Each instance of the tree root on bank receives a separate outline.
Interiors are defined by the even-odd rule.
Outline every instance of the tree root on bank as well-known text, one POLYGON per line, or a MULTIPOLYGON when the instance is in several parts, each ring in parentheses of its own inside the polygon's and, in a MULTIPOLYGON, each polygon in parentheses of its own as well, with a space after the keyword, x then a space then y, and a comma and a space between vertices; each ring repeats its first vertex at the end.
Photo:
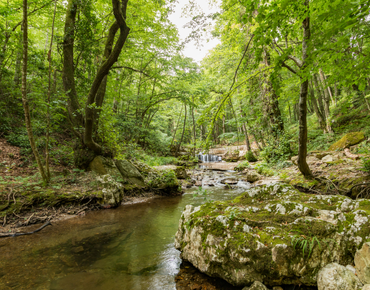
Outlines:
POLYGON ((367 198, 367 199, 370 198, 370 182, 366 182, 362 183, 356 184, 350 188, 350 190, 345 193, 345 195, 352 198, 352 199, 367 198), (356 198, 353 198, 352 193, 353 193, 353 189, 357 188, 355 187, 359 187, 361 186, 363 187, 360 192, 356 195, 356 198))
POLYGON ((52 225, 50 221, 47 221, 46 223, 39 228, 34 231, 25 233, 11 233, 3 235, 0 235, 0 238, 11 237, 15 237, 25 235, 30 235, 38 232, 45 228, 46 226, 51 225, 52 225))

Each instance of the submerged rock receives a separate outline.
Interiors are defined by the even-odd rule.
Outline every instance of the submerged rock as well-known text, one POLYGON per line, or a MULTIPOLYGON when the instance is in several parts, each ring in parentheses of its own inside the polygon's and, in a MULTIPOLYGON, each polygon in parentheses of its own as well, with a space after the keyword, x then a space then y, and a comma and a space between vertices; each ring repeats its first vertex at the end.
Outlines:
POLYGON ((353 133, 349 133, 342 137, 340 140, 333 144, 329 147, 329 151, 333 151, 335 150, 349 148, 349 147, 357 144, 365 140, 366 139, 363 132, 351 132, 353 133))
POLYGON ((355 201, 343 196, 309 195, 302 193, 287 185, 276 183, 250 189, 232 201, 217 201, 195 208, 191 206, 187 206, 180 220, 179 228, 176 234, 175 245, 182 253, 182 258, 190 262, 201 271, 211 276, 220 277, 232 284, 238 286, 249 286, 255 281, 260 281, 269 286, 288 284, 315 286, 317 281, 317 274, 319 270, 328 264, 335 262, 346 265, 352 264, 355 252, 365 242, 370 239, 370 200, 359 200, 355 201))
POLYGON ((352 271, 345 267, 336 263, 332 263, 327 265, 319 271, 318 276, 317 282, 318 290, 358 290, 362 289, 362 284, 356 275, 352 271))

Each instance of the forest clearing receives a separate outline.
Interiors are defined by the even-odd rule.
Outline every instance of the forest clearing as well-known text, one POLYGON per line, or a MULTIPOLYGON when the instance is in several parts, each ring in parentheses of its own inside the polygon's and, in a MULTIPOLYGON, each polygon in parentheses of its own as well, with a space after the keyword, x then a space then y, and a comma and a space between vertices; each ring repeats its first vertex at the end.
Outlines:
POLYGON ((84 1, 78 0, 0 0, 0 289, 100 289, 257 290, 326 289, 370 290, 370 1, 276 0, 137 0, 84 1))

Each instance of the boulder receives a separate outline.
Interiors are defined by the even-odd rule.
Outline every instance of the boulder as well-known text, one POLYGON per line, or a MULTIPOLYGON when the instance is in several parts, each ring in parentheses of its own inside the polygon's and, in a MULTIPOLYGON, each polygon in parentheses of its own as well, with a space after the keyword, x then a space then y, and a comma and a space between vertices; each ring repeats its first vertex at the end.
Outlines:
POLYGON ((258 281, 254 282, 250 287, 245 287, 241 290, 268 290, 268 289, 265 285, 258 281))
POLYGON ((317 285, 319 290, 358 290, 362 289, 362 284, 356 275, 350 270, 343 266, 336 263, 332 263, 327 265, 318 272, 317 285))
POLYGON ((184 167, 180 166, 178 167, 176 167, 175 171, 174 169, 177 178, 180 179, 185 179, 189 178, 189 177, 184 167))
POLYGON ((146 179, 146 183, 150 186, 152 190, 158 194, 163 195, 180 195, 182 191, 181 190, 181 185, 176 177, 175 172, 172 170, 155 170, 153 169, 148 175, 146 179))
POLYGON ((294 165, 298 165, 297 160, 298 162, 298 156, 295 156, 291 157, 291 160, 294 165))
POLYGON ((115 179, 118 180, 122 179, 128 183, 144 187, 145 185, 144 179, 136 167, 126 160, 114 160, 101 156, 96 156, 89 166, 89 169, 95 172, 100 175, 106 175, 108 174, 115 179))
POLYGON ((323 157, 321 161, 325 163, 330 163, 335 161, 338 160, 335 156, 329 155, 325 155, 327 156, 323 157))
POLYGON ((223 184, 234 185, 238 183, 238 180, 234 178, 228 178, 221 180, 222 185, 223 184))
POLYGON ((103 200, 102 202, 104 206, 113 207, 114 207, 118 206, 121 202, 123 198, 124 191, 123 190, 123 185, 119 182, 116 181, 111 175, 107 174, 105 175, 99 176, 97 177, 97 181, 102 185, 103 189, 102 191, 103 195, 103 200))
POLYGON ((354 261, 356 269, 358 276, 362 283, 366 284, 370 284, 370 243, 368 242, 363 244, 362 248, 356 252, 354 261))
POLYGON ((117 168, 121 174, 124 179, 125 180, 132 184, 134 184, 140 186, 145 186, 144 178, 143 177, 134 165, 132 165, 129 161, 125 160, 115 160, 115 164, 117 168))
POLYGON ((227 152, 224 157, 223 160, 227 162, 236 162, 240 160, 240 155, 239 157, 240 152, 237 150, 236 150, 232 152, 227 152))
POLYGON ((253 183, 262 179, 262 176, 257 173, 257 172, 253 170, 249 170, 246 175, 246 181, 252 183, 253 183))
POLYGON ((353 133, 349 133, 343 136, 340 140, 333 144, 329 147, 329 151, 331 151, 348 148, 351 146, 355 145, 365 140, 366 139, 363 132, 351 132, 353 133))
POLYGON ((306 159, 307 164, 312 165, 310 164, 314 164, 321 161, 319 160, 321 159, 316 158, 318 157, 312 156, 308 156, 306 159))
POLYGON ((196 208, 188 205, 182 215, 176 235, 175 244, 176 248, 180 250, 182 258, 190 262, 201 271, 211 276, 220 277, 232 284, 238 286, 249 286, 255 281, 260 281, 268 286, 282 285, 286 284, 316 286, 318 270, 331 263, 335 262, 346 265, 353 263, 353 258, 357 249, 365 242, 370 239, 370 225, 369 220, 370 204, 368 200, 352 200, 344 196, 308 195, 300 192, 290 186, 279 183, 274 183, 268 185, 253 187, 240 196, 231 201, 221 201, 211 202, 196 208))

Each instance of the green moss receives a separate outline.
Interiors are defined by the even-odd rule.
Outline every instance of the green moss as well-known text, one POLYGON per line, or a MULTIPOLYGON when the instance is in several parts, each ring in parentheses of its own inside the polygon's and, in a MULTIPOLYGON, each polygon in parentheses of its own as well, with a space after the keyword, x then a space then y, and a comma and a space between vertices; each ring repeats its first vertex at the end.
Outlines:
POLYGON ((347 148, 350 146, 351 146, 355 145, 365 140, 365 136, 363 132, 352 132, 354 133, 349 133, 343 136, 340 140, 333 144, 329 147, 329 151, 333 151, 335 150, 347 148))

